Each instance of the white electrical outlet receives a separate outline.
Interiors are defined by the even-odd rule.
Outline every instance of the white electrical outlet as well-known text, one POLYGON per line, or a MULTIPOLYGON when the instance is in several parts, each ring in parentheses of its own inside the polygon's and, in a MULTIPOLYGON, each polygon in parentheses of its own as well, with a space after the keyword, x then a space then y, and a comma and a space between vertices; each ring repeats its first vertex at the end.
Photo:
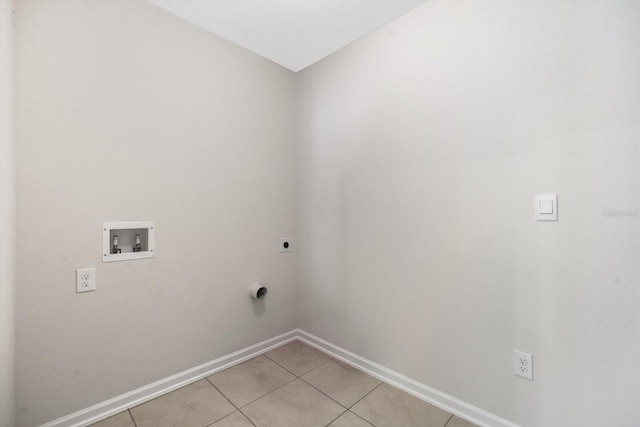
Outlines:
POLYGON ((85 269, 78 269, 76 272, 76 292, 79 293, 92 291, 96 291, 96 279, 95 268, 87 268, 85 269))
POLYGON ((532 354, 527 353, 515 350, 513 352, 513 372, 515 375, 523 377, 532 380, 533 378, 533 373, 532 354))
POLYGON ((280 238, 280 252, 292 252, 292 243, 293 243, 291 238, 280 238))

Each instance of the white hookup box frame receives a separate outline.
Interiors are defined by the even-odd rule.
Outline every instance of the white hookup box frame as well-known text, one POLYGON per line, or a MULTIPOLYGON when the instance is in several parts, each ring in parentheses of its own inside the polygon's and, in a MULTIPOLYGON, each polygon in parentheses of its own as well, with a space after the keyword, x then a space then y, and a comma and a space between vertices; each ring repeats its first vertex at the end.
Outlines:
POLYGON ((155 233, 153 221, 130 221, 126 222, 103 222, 103 262, 109 262, 142 259, 154 257, 155 241, 154 235, 155 233), (118 236, 118 245, 119 253, 113 253, 113 244, 114 236, 118 236), (134 252, 136 241, 136 235, 140 235, 140 251, 134 252))

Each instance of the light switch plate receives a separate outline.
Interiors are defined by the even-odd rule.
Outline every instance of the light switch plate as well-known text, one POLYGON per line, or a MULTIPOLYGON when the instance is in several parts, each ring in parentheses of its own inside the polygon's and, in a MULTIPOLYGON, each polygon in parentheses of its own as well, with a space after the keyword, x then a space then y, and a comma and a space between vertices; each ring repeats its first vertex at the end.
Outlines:
POLYGON ((96 279, 95 268, 87 268, 85 269, 78 269, 76 272, 76 292, 79 293, 94 291, 96 290, 96 279))
POLYGON ((535 198, 535 203, 534 207, 535 211, 535 219, 538 221, 556 221, 557 219, 558 208, 557 199, 557 194, 538 194, 535 198))
POLYGON ((539 213, 542 214, 553 214, 553 201, 549 200, 540 200, 539 203, 539 213))

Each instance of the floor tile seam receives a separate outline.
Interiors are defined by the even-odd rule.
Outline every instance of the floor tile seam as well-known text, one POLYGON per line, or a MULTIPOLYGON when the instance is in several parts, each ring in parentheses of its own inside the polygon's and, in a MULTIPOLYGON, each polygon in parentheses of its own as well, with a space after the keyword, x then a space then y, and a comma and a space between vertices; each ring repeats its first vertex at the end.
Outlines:
POLYGON ((234 411, 227 415, 221 418, 206 426, 207 427, 211 427, 215 424, 233 415, 238 412, 244 416, 251 424, 251 425, 256 426, 240 409, 236 409, 238 410, 234 411))
POLYGON ((325 427, 327 427, 334 422, 343 415, 347 412, 348 412, 348 409, 344 409, 346 410, 342 412, 333 419, 326 424, 325 427))
MULTIPOLYGON (((298 378, 299 378, 303 375, 305 375, 323 365, 333 359, 335 358, 328 356, 331 357, 327 360, 316 366, 315 366, 299 375, 286 368, 286 367, 279 363, 275 360, 270 357, 265 353, 264 356, 275 363, 279 366, 298 378)), ((327 353, 322 353, 325 354, 327 353)))
MULTIPOLYGON (((375 427, 373 423, 366 419, 361 416, 352 410, 354 406, 364 399, 370 394, 372 393, 378 388, 384 384, 388 384, 384 382, 382 382, 379 384, 372 390, 364 396, 351 406, 348 408, 349 412, 353 412, 352 413, 365 421, 375 427)), ((448 412, 449 411, 444 411, 444 412, 450 415, 445 423, 442 427, 446 427, 449 422, 453 417, 454 416, 453 414, 448 412)), ((424 402, 423 400, 423 402, 432 406, 429 402, 424 402)), ((401 391, 403 391, 397 388, 398 387, 391 386, 401 391)))
POLYGON ((283 384, 264 394, 257 398, 256 398, 249 402, 241 406, 236 406, 238 410, 242 410, 244 408, 261 399, 291 383, 300 378, 296 377, 292 379, 283 384))
POLYGON ((210 381, 208 377, 206 377, 207 382, 224 397, 237 411, 239 409, 223 392, 210 381))
POLYGON ((375 427, 375 425, 371 422, 362 417, 349 409, 348 412, 352 413, 352 414, 365 422, 373 427, 375 427))
POLYGON ((333 360, 338 360, 331 356, 329 356, 329 359, 314 367, 299 376, 301 379, 302 377, 303 376, 309 374, 319 368, 323 366, 333 360))
MULTIPOLYGON (((339 364, 342 364, 352 368, 375 379, 381 383, 385 382, 373 376, 358 366, 353 365, 345 362, 333 356, 328 353, 326 353, 322 350, 318 350, 331 358, 326 361, 306 372, 300 375, 300 379, 304 375, 310 374, 310 373, 324 365, 332 360, 339 364)), ((396 389, 398 387, 392 386, 396 389)), ((378 386, 380 385, 382 384, 378 384, 378 386)), ((278 362, 273 361, 276 363, 278 362)))
POLYGON ((255 426, 255 424, 242 412, 240 408, 236 405, 217 387, 209 380, 209 377, 205 377, 205 378, 214 388, 216 390, 236 409, 230 413, 219 419, 214 421, 209 427, 214 424, 223 419, 233 414, 238 411, 239 412, 248 419, 251 424, 255 426))
POLYGON ((315 386, 304 379, 302 378, 298 378, 301 380, 305 383, 310 386, 314 389, 330 399, 334 402, 336 403, 346 410, 350 409, 349 408, 341 403, 337 401, 327 394, 315 386))
POLYGON ((297 378, 299 378, 298 375, 288 369, 279 363, 275 360, 271 358, 265 354, 263 355, 268 358, 270 360, 275 363, 280 367, 293 375, 297 378))
POLYGON ((278 367, 284 370, 288 373, 294 376, 294 378, 288 381, 274 389, 263 395, 253 400, 246 404, 240 406, 234 405, 239 409, 246 406, 251 403, 270 393, 283 386, 293 381, 294 380, 300 378, 295 374, 288 370, 273 360, 269 358, 264 354, 261 354, 245 361, 239 364, 216 373, 205 377, 212 385, 222 393, 214 383, 209 379, 218 374, 220 374, 228 370, 232 369, 258 357, 264 356, 270 361, 274 363, 278 367))
POLYGON ((449 418, 447 420, 443 427, 446 427, 449 423, 453 417, 455 415, 451 414, 449 418))
MULTIPOLYGON (((206 427, 209 427, 225 418, 233 415, 236 411, 241 413, 253 426, 257 425, 243 411, 246 407, 293 382, 297 379, 299 379, 344 409, 338 416, 331 421, 328 425, 335 421, 346 413, 349 412, 361 419, 368 424, 375 427, 374 424, 352 411, 355 406, 385 383, 386 382, 382 381, 350 406, 343 405, 302 377, 312 372, 333 360, 338 360, 326 353, 321 352, 330 357, 328 359, 316 366, 298 375, 288 369, 270 357, 265 353, 254 357, 264 356, 268 359, 287 372, 291 374, 294 378, 259 397, 241 406, 235 404, 208 378, 214 374, 207 376, 203 376, 189 383, 149 400, 133 406, 125 408, 128 414, 135 427, 138 427, 135 419, 132 410, 165 396, 190 386, 204 379, 228 401, 235 410, 219 419, 215 420, 206 427)), ((454 414, 449 413, 449 417, 442 427, 447 427, 454 416, 454 414)))
POLYGON ((128 413, 135 427, 137 427, 137 424, 134 418, 130 408, 127 408, 126 410, 128 413))
POLYGON ((328 362, 330 361, 328 360, 302 373, 297 377, 301 378, 305 375, 309 373, 323 365, 328 362))
MULTIPOLYGON (((378 383, 373 389, 368 392, 354 403, 349 406, 341 404, 343 403, 338 402, 330 396, 308 381, 302 377, 299 378, 314 388, 333 400, 337 403, 346 408, 349 409, 351 408, 367 395, 372 392, 378 387, 384 383, 384 382, 374 377, 373 377, 378 383)), ((344 363, 332 357, 331 359, 303 375, 309 374, 327 363, 332 360, 335 360, 340 363, 344 363)), ((362 373, 371 377, 370 375, 360 369, 353 367, 357 370, 362 373)))
MULTIPOLYGON (((348 408, 350 410, 361 401, 376 390, 385 383, 381 381, 380 383, 369 392, 367 393, 363 396, 357 401, 348 408)), ((357 415, 355 412, 353 413, 357 415)))
POLYGON ((236 411, 234 411, 229 414, 228 414, 221 418, 212 422, 212 423, 207 425, 206 427, 210 427, 214 425, 216 423, 220 421, 224 420, 224 419, 229 417, 237 412, 238 412, 237 408, 236 411))
POLYGON ((241 409, 238 409, 238 410, 254 427, 257 427, 257 425, 250 419, 248 415, 244 413, 241 409))

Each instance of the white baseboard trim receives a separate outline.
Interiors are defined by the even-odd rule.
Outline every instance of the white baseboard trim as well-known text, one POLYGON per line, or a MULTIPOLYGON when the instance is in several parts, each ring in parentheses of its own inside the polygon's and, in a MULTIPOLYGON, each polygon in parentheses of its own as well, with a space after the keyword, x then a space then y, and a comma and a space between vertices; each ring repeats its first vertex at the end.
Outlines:
POLYGON ((208 376, 278 347, 296 339, 299 331, 294 330, 240 350, 190 369, 184 371, 142 387, 44 424, 40 427, 82 427, 109 417, 127 409, 155 398, 161 395, 182 387, 208 376))
POLYGON ((521 427, 516 424, 440 391, 430 387, 355 354, 304 331, 297 330, 297 338, 301 341, 318 349, 385 382, 435 406, 482 427, 521 427))
POLYGON ((326 341, 302 330, 296 329, 203 364, 168 377, 42 425, 39 427, 83 427, 106 418, 194 382, 297 339, 367 373, 416 397, 481 427, 521 427, 516 424, 414 380, 326 341))

